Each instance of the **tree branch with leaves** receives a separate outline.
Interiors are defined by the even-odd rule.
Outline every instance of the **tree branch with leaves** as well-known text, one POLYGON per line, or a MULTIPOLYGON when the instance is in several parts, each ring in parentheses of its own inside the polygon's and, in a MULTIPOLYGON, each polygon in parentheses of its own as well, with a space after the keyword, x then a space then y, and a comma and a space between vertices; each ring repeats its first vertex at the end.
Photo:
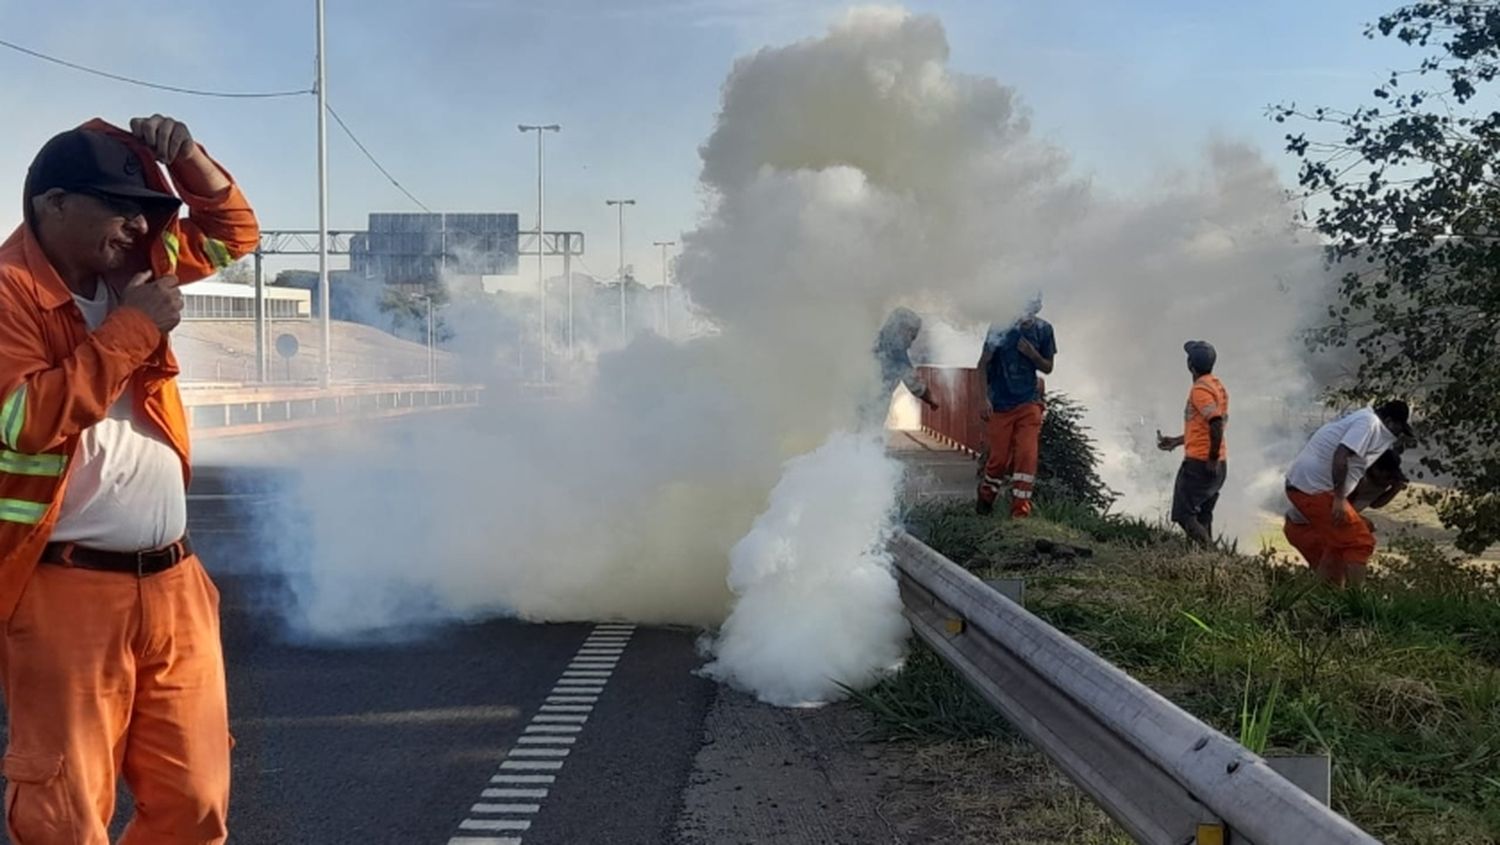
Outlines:
POLYGON ((1436 497, 1443 523, 1459 531, 1459 547, 1474 553, 1500 541, 1500 112, 1480 107, 1495 100, 1494 84, 1500 71, 1500 0, 1408 3, 1377 19, 1364 33, 1370 38, 1394 38, 1430 53, 1414 68, 1394 72, 1372 91, 1373 104, 1354 108, 1274 106, 1272 118, 1304 129, 1286 136, 1287 150, 1300 159, 1299 183, 1305 198, 1304 219, 1325 239, 1330 264, 1343 271, 1325 324, 1308 333, 1314 349, 1354 346, 1360 362, 1353 382, 1335 387, 1336 399, 1359 401, 1394 395, 1407 396, 1421 413, 1425 468, 1452 481, 1452 487, 1436 497))

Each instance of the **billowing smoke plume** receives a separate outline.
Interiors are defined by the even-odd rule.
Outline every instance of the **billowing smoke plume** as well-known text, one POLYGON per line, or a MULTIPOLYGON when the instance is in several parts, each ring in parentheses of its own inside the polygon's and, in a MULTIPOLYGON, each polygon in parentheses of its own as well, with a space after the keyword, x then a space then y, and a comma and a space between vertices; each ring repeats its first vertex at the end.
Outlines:
POLYGON ((770 703, 788 706, 818 702, 841 696, 838 682, 861 688, 901 661, 908 633, 886 543, 893 529, 891 516, 902 467, 885 455, 884 436, 840 434, 816 451, 792 461, 771 495, 771 505, 732 551, 729 584, 739 600, 710 647, 716 659, 705 668, 706 675, 753 692, 770 703))
POLYGON ((548 620, 619 618, 715 626, 740 601, 714 649, 713 673, 782 703, 828 697, 832 681, 866 682, 892 661, 904 633, 879 548, 888 524, 895 470, 868 440, 846 434, 875 383, 870 348, 886 311, 902 303, 957 328, 933 336, 948 356, 1041 291, 1061 346, 1054 386, 1088 401, 1112 459, 1107 474, 1134 507, 1150 507, 1176 459, 1154 454, 1145 431, 1176 430, 1188 385, 1180 344, 1194 337, 1218 344, 1223 376, 1234 396, 1230 498, 1246 514, 1256 499, 1250 480, 1271 471, 1277 404, 1302 388, 1290 339, 1298 304, 1285 290, 1316 274, 1316 256, 1294 243, 1275 177, 1253 153, 1228 143, 1212 145, 1201 175, 1173 177, 1148 197, 1104 197, 1071 173, 1065 153, 1033 138, 1015 92, 990 79, 955 73, 939 20, 884 8, 855 10, 822 37, 759 52, 735 64, 715 130, 702 149, 708 219, 685 239, 677 276, 715 332, 676 345, 646 335, 624 350, 602 356, 589 384, 550 401, 494 396, 485 417, 394 444, 352 449, 309 468, 301 491, 316 542, 298 573, 299 623, 312 633, 343 635, 404 623, 505 612, 548 620))

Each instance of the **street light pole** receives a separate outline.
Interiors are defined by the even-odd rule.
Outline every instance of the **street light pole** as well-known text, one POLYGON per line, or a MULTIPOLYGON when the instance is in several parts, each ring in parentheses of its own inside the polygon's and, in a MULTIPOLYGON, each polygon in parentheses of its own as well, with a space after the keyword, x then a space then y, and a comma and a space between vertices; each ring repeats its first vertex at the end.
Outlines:
POLYGON ((322 310, 321 321, 322 339, 322 364, 320 378, 321 386, 326 389, 330 386, 332 377, 331 352, 331 303, 328 266, 327 132, 326 121, 327 108, 324 21, 324 0, 316 0, 316 35, 317 149, 319 238, 319 278, 318 287, 322 310))
POLYGON ((538 279, 540 302, 539 320, 540 324, 540 379, 544 384, 547 380, 547 356, 548 350, 547 301, 544 268, 545 250, 543 246, 544 230, 543 218, 544 206, 544 138, 546 132, 560 132, 560 124, 539 125, 520 124, 517 129, 523 133, 534 131, 537 133, 537 186, 537 231, 538 279))
POLYGON ((571 266, 572 244, 572 233, 562 233, 558 236, 562 239, 563 269, 566 282, 567 298, 567 349, 570 362, 575 358, 574 321, 574 281, 571 266))
POLYGON ((616 206, 618 210, 619 256, 618 274, 620 287, 620 319, 622 344, 628 341, 626 311, 626 285, 624 255, 624 210, 627 205, 632 206, 636 204, 635 199, 610 199, 605 201, 607 206, 616 206))
POLYGON ((428 383, 432 384, 436 383, 436 372, 434 326, 433 297, 429 294, 424 297, 426 301, 427 333, 428 383))
POLYGON ((669 337, 670 328, 669 321, 669 285, 667 255, 668 248, 676 245, 676 241, 654 241, 653 245, 661 248, 662 274, 662 336, 665 338, 669 337))

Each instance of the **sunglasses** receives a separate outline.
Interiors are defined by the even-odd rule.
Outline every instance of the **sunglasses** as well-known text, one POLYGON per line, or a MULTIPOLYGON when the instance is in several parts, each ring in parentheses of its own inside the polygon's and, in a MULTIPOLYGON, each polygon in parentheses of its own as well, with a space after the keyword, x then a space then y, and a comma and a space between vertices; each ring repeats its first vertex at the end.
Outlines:
POLYGON ((138 202, 132 199, 110 195, 102 192, 90 190, 82 190, 74 192, 94 198, 101 203, 114 215, 122 217, 127 220, 132 220, 139 216, 150 217, 150 209, 138 202))

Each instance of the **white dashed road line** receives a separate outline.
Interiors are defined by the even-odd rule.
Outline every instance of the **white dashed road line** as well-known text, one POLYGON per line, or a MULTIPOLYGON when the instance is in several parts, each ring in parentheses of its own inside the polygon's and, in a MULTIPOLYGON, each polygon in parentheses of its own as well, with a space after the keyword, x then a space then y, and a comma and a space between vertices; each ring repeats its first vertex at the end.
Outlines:
POLYGON ((595 625, 513 747, 480 794, 481 801, 472 805, 468 816, 459 825, 459 833, 448 840, 448 845, 523 845, 522 834, 530 829, 532 817, 540 811, 560 771, 634 632, 634 624, 610 623, 595 625))

